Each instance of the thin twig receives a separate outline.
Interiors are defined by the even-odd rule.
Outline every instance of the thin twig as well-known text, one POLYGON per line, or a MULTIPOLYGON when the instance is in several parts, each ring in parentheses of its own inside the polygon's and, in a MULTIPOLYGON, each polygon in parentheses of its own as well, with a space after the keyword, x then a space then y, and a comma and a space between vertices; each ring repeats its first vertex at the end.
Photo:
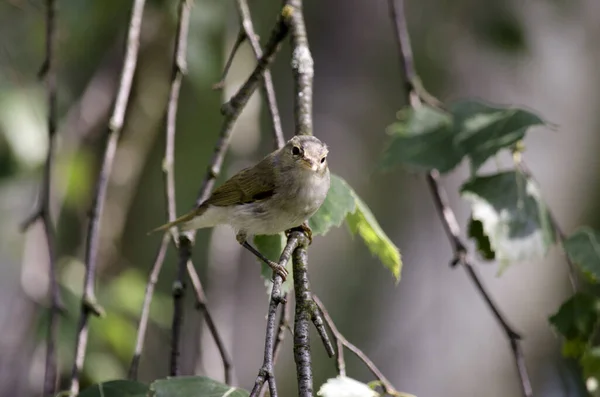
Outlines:
MULTIPOLYGON (((226 103, 221 108, 224 118, 219 138, 216 144, 212 160, 200 189, 196 202, 196 206, 201 205, 210 195, 216 179, 220 172, 231 137, 233 127, 242 110, 260 83, 266 71, 273 61, 288 31, 287 26, 281 15, 277 21, 266 46, 263 54, 254 70, 236 94, 226 103)), ((207 323, 214 337, 222 357, 228 383, 231 379, 231 361, 225 351, 224 344, 216 330, 215 324, 206 307, 206 302, 199 278, 190 262, 191 250, 183 248, 192 245, 197 231, 193 230, 179 236, 180 263, 186 263, 189 275, 195 288, 198 307, 203 308, 206 315, 207 323)), ((176 359, 177 355, 173 353, 172 357, 176 359)))
MULTIPOLYGON (((178 21, 172 70, 171 83, 165 126, 165 135, 166 139, 163 171, 165 188, 166 210, 168 221, 174 220, 176 216, 175 186, 173 169, 176 126, 176 122, 179 94, 183 77, 186 71, 186 58, 187 38, 189 27, 190 10, 191 4, 184 0, 179 3, 178 21)), ((135 350, 129 373, 130 379, 136 379, 138 366, 142 351, 149 317, 150 307, 155 286, 163 265, 169 241, 169 233, 165 233, 154 262, 147 285, 139 324, 135 350)), ((175 229, 172 234, 174 242, 178 237, 175 229)), ((182 293, 181 289, 173 288, 174 292, 182 293)), ((183 282, 178 280, 178 286, 183 282)))
POLYGON ((239 48, 246 38, 245 31, 241 27, 237 36, 231 51, 229 55, 223 70, 220 80, 212 86, 213 90, 219 90, 224 88, 225 82, 227 76, 236 54, 239 48))
POLYGON ((445 193, 439 184, 437 171, 433 171, 427 174, 427 180, 434 202, 438 214, 446 232, 447 236, 453 247, 454 257, 452 264, 461 264, 476 287, 480 294, 484 299, 509 341, 520 379, 523 395, 527 397, 532 397, 533 393, 529 376, 527 371, 523 354, 520 344, 521 337, 509 324, 502 314, 482 283, 475 269, 469 259, 467 250, 465 244, 461 241, 459 228, 453 211, 448 204, 445 193))
MULTIPOLYGON (((167 108, 166 127, 166 148, 163 166, 165 178, 165 192, 167 204, 167 214, 169 222, 174 220, 176 216, 175 187, 174 174, 174 149, 177 114, 179 95, 183 77, 187 70, 187 41, 192 4, 191 0, 180 0, 179 5, 177 29, 173 61, 170 94, 167 108)), ((178 361, 181 342, 181 333, 184 310, 185 276, 187 264, 190 254, 191 247, 184 242, 179 248, 180 257, 177 275, 173 288, 174 312, 172 326, 170 374, 174 376, 179 375, 179 365, 178 361)), ((175 227, 173 230, 173 239, 177 242, 178 236, 175 227)))
MULTIPOLYGON (((290 328, 289 321, 289 315, 290 317, 289 308, 290 306, 286 296, 284 296, 282 304, 280 305, 281 309, 280 319, 278 327, 278 331, 274 343, 273 355, 272 362, 274 367, 281 349, 286 331, 290 328)), ((258 394, 259 397, 263 397, 267 390, 265 382, 260 386, 260 390, 258 394)), ((279 263, 281 264, 281 259, 279 263)))
MULTIPOLYGON (((267 319, 267 324, 265 342, 263 363, 256 379, 255 384, 251 392, 250 397, 254 397, 258 396, 265 382, 268 382, 269 388, 270 396, 275 397, 277 396, 276 384, 274 374, 274 359, 276 338, 275 334, 276 330, 276 321, 277 309, 280 303, 286 302, 284 296, 281 291, 282 280, 281 276, 273 272, 273 283, 270 298, 267 319)), ((308 241, 305 235, 301 232, 292 232, 289 237, 286 245, 281 255, 278 263, 283 266, 289 261, 295 249, 301 245, 306 245, 308 241)))
POLYGON ((139 363, 143 349, 147 327, 149 321, 150 307, 155 287, 165 258, 169 243, 169 234, 165 233, 157 254, 146 286, 143 304, 137 332, 134 354, 129 369, 128 378, 132 380, 137 380, 139 363))
MULTIPOLYGON (((284 146, 285 141, 274 88, 271 74, 268 69, 264 75, 262 88, 267 101, 269 112, 272 120, 273 128, 273 135, 276 149, 284 146)), ((263 56, 257 34, 255 32, 247 0, 237 0, 238 11, 240 15, 242 28, 251 46, 256 58, 259 59, 263 56)))
POLYGON ((120 134, 123 125, 133 78, 136 68, 141 26, 145 0, 135 0, 132 8, 123 67, 117 95, 109 125, 108 139, 92 205, 86 239, 85 262, 86 267, 80 316, 77 333, 77 341, 75 351, 75 360, 72 371, 70 391, 71 395, 77 395, 80 387, 79 380, 80 373, 83 366, 88 337, 88 322, 89 314, 102 315, 103 311, 97 302, 94 289, 96 268, 96 262, 98 251, 100 226, 108 182, 120 134))
POLYGON ((341 376, 345 376, 345 363, 343 353, 343 347, 347 348, 359 358, 369 369, 379 381, 385 394, 395 396, 400 394, 390 382, 364 352, 348 341, 338 329, 324 305, 317 296, 313 295, 313 299, 318 307, 333 335, 336 340, 338 348, 338 358, 337 362, 338 372, 341 376))
POLYGON ((47 126, 48 130, 48 146, 41 187, 36 210, 21 224, 21 229, 24 233, 34 222, 40 220, 43 225, 46 241, 49 260, 49 284, 50 306, 48 314, 48 321, 43 396, 53 396, 56 390, 57 378, 57 368, 56 345, 58 322, 58 315, 64 310, 57 278, 55 243, 55 231, 50 212, 51 191, 52 183, 52 169, 54 161, 55 141, 57 122, 57 82, 55 66, 55 54, 56 32, 55 24, 56 4, 55 0, 46 0, 46 53, 41 70, 45 70, 43 75, 46 79, 48 110, 47 126))
MULTIPOLYGON (((438 172, 434 170, 427 174, 427 181, 440 219, 454 252, 454 258, 451 265, 462 264, 471 280, 485 301, 504 332, 510 344, 520 379, 521 388, 524 396, 529 397, 533 395, 530 378, 527 371, 518 333, 513 330, 499 310, 480 280, 468 257, 466 246, 460 238, 460 229, 453 211, 448 204, 444 191, 438 181, 438 172)), ((408 86, 407 98, 412 107, 419 107, 422 101, 432 105, 439 105, 439 101, 428 94, 420 84, 414 67, 412 53, 405 15, 404 0, 389 0, 390 13, 393 20, 400 54, 401 68, 408 86)))
POLYGON ((179 262, 178 266, 177 277, 173 287, 174 311, 172 322, 170 372, 171 377, 181 375, 180 370, 179 360, 181 345, 181 333, 183 322, 184 301, 183 301, 185 289, 185 275, 188 258, 191 256, 191 242, 185 238, 181 238, 179 244, 179 262))

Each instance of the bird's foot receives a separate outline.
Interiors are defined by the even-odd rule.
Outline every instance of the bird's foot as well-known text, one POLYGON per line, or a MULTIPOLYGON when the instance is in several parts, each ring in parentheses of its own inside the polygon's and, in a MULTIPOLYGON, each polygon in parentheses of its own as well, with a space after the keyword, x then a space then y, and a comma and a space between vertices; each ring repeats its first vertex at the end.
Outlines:
POLYGON ((300 226, 290 229, 285 232, 286 237, 290 238, 289 237, 289 235, 294 231, 302 231, 307 237, 309 241, 309 245, 312 244, 312 230, 309 226, 307 222, 303 222, 300 226))
POLYGON ((283 282, 285 282, 287 277, 289 273, 285 266, 279 264, 275 262, 269 260, 267 263, 270 268, 278 275, 281 277, 283 282))
POLYGON ((300 226, 304 233, 305 233, 309 240, 309 245, 312 244, 312 230, 309 226, 307 222, 305 222, 300 226))

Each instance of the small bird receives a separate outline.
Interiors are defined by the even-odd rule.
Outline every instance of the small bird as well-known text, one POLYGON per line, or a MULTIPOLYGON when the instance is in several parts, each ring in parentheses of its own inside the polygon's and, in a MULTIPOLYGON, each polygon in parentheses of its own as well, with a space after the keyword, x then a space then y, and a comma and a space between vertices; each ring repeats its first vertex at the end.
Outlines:
POLYGON ((180 226, 182 231, 212 227, 222 224, 229 224, 236 232, 236 238, 239 243, 267 264, 285 280, 288 272, 285 267, 270 260, 263 255, 247 241, 249 235, 273 235, 295 227, 302 227, 312 242, 312 233, 306 221, 322 206, 330 186, 330 174, 327 162, 328 147, 314 136, 303 135, 293 137, 281 148, 270 153, 254 166, 241 170, 216 189, 206 201, 188 213, 171 222, 156 228, 152 232, 166 230, 174 226, 180 226))

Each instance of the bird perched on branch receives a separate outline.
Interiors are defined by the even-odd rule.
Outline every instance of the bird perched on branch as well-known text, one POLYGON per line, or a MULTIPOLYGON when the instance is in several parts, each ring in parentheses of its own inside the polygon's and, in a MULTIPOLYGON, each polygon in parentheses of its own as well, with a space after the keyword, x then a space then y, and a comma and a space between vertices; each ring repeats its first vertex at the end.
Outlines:
POLYGON ((298 226, 302 227, 312 241, 312 233, 306 221, 322 206, 330 186, 330 174, 327 163, 328 147, 315 136, 294 136, 285 146, 269 154, 254 166, 241 170, 216 189, 208 199, 195 209, 173 221, 157 228, 151 232, 165 230, 178 225, 182 231, 212 227, 222 224, 228 224, 234 228, 238 242, 267 264, 285 280, 287 273, 285 267, 266 258, 247 241, 249 235, 273 235, 298 226))

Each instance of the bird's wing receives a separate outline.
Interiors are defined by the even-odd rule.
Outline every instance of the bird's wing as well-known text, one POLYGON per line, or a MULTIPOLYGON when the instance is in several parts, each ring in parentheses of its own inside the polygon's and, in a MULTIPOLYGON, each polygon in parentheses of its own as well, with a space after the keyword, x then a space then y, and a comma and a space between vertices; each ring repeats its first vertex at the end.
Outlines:
POLYGON ((236 174, 215 190, 209 198, 201 205, 173 221, 160 226, 149 232, 149 234, 154 232, 167 230, 172 227, 191 220, 196 217, 201 215, 207 209, 208 205, 218 206, 220 207, 250 203, 269 198, 274 194, 275 188, 274 179, 273 160, 272 156, 268 156, 254 166, 244 169, 236 174))
POLYGON ((253 167, 247 168, 241 171, 232 177, 214 191, 210 197, 203 204, 218 206, 226 206, 250 203, 269 198, 274 194, 275 188, 275 177, 273 167, 273 161, 270 155, 253 167))

